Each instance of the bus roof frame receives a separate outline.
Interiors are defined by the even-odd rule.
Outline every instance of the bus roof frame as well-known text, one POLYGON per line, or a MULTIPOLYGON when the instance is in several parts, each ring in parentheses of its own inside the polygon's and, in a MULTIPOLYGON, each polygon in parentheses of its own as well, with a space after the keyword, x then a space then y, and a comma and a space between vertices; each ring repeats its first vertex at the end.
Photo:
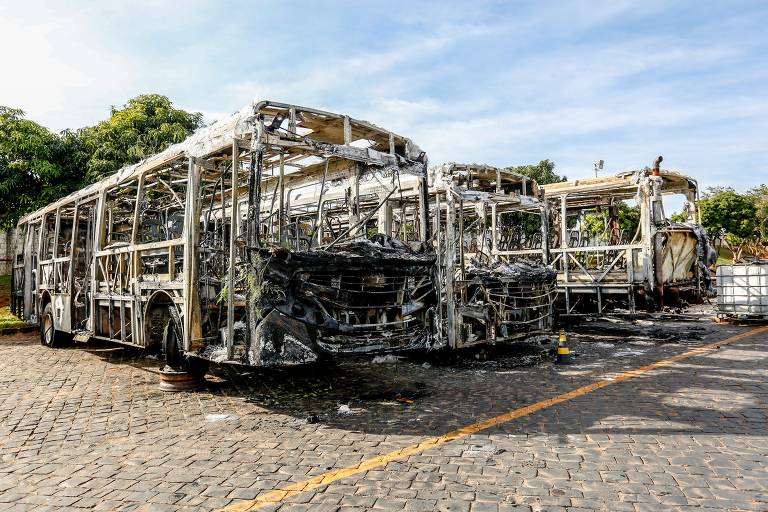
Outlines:
MULTIPOLYGON (((288 113, 290 117, 280 119, 295 125, 298 116, 316 117, 318 126, 327 121, 323 129, 316 132, 324 137, 318 141, 312 140, 312 149, 318 152, 326 151, 343 158, 380 166, 396 165, 397 160, 416 159, 423 155, 421 149, 408 138, 382 128, 370 122, 331 112, 268 100, 252 102, 236 112, 206 127, 200 128, 184 140, 146 158, 134 164, 126 165, 113 174, 57 200, 20 218, 18 224, 31 222, 62 206, 76 201, 82 197, 95 195, 108 188, 138 177, 142 174, 168 165, 179 159, 193 159, 202 160, 217 153, 230 151, 234 140, 240 140, 253 147, 253 135, 258 132, 259 126, 273 123, 281 113, 288 113), (359 136, 354 141, 369 137, 377 143, 376 149, 351 146, 353 135, 359 136), (340 127, 326 126, 329 120, 340 122, 340 127), (394 153, 397 146, 401 146, 402 156, 394 153), (381 151, 386 142, 390 153, 381 151)), ((267 130, 261 133, 267 146, 284 143, 279 137, 271 137, 267 130)), ((408 173, 424 174, 420 164, 405 168, 408 173)), ((301 173, 290 173, 285 176, 290 180, 297 179, 301 173)), ((319 165, 310 170, 321 174, 324 166, 319 165)), ((307 139, 295 133, 298 139, 307 139)), ((294 147, 300 145, 297 139, 294 147)))

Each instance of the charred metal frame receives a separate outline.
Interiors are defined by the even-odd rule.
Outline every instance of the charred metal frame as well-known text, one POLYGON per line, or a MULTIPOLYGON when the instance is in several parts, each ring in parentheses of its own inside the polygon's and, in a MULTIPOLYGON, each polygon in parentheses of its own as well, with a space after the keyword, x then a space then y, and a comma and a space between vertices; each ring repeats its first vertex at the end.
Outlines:
POLYGON ((661 306, 682 294, 687 294, 689 300, 698 301, 712 289, 705 262, 709 257, 709 243, 699 224, 697 211, 698 189, 696 181, 680 173, 658 169, 659 157, 653 169, 623 172, 614 176, 553 183, 543 186, 552 221, 553 233, 550 244, 551 263, 558 272, 558 285, 564 314, 605 314, 609 303, 616 303, 635 314, 640 307, 651 310, 661 306), (619 227, 619 202, 633 198, 640 207, 640 219, 637 233, 621 233, 619 227), (687 202, 688 223, 675 223, 665 217, 661 196, 669 194, 683 194, 687 202), (591 238, 583 231, 582 222, 586 213, 601 210, 609 212, 605 236, 597 239, 591 238))
MULTIPOLYGON (((547 268, 547 226, 545 204, 537 199, 539 191, 535 182, 524 176, 488 166, 449 164, 430 169, 428 186, 431 233, 427 243, 437 255, 437 260, 432 259, 434 278, 428 283, 440 299, 440 306, 432 309, 433 323, 431 348, 447 347, 458 348, 474 344, 510 341, 550 330, 553 322, 552 308, 556 293, 554 272, 547 268), (536 236, 521 234, 522 223, 506 219, 511 215, 526 217, 536 236), (534 261, 517 264, 521 258, 534 261)), ((379 180, 369 180, 360 184, 357 194, 367 202, 369 214, 360 219, 344 208, 333 208, 332 213, 342 230, 354 225, 368 232, 403 235, 400 225, 423 196, 424 187, 418 175, 407 175, 398 179, 396 184, 386 184, 379 180)), ((322 200, 332 205, 345 197, 346 189, 342 186, 334 186, 322 191, 304 195, 291 203, 298 210, 322 200)), ((338 255, 328 265, 348 265, 338 255)))
POLYGON ((47 303, 53 304, 55 329, 80 339, 99 338, 137 346, 169 349, 166 333, 169 322, 179 322, 180 352, 206 359, 257 365, 284 364, 311 360, 323 353, 393 350, 429 344, 435 294, 430 295, 434 258, 424 241, 429 239, 426 156, 411 140, 349 116, 264 100, 250 106, 152 157, 22 218, 18 224, 12 300, 14 311, 29 322, 36 322, 47 303), (400 176, 416 179, 418 197, 401 199, 400 176), (361 183, 380 183, 374 195, 361 195, 361 183), (377 300, 364 306, 353 302, 373 293, 377 300))
POLYGON ((430 174, 431 207, 438 258, 438 283, 441 295, 440 333, 450 347, 455 348, 482 343, 494 343, 515 340, 551 330, 553 323, 553 305, 556 294, 554 273, 548 267, 546 207, 538 198, 538 185, 530 178, 502 169, 483 165, 450 163, 431 169, 430 174))

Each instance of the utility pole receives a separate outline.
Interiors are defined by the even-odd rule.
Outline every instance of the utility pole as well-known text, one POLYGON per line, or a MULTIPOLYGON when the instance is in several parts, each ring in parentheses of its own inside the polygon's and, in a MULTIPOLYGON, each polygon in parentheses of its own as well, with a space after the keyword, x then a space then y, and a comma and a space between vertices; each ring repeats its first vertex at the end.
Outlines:
POLYGON ((598 177, 598 172, 603 170, 604 165, 604 161, 601 159, 594 163, 595 176, 598 177))

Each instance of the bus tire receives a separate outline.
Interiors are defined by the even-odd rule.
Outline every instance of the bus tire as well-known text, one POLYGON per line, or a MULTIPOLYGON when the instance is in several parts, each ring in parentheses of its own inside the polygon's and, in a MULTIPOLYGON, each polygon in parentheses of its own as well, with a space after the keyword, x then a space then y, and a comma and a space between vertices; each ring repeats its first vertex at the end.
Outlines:
POLYGON ((44 308, 40 323, 40 340, 42 345, 51 348, 56 348, 65 344, 66 338, 65 334, 55 329, 53 310, 52 304, 49 301, 44 308))
POLYGON ((185 372, 197 379, 203 379, 209 368, 209 361, 207 360, 195 357, 190 357, 184 353, 182 346, 182 328, 180 318, 175 306, 169 306, 168 322, 165 328, 163 338, 163 348, 167 365, 175 370, 185 372))
POLYGON ((184 370, 184 361, 185 357, 181 346, 182 340, 182 328, 179 316, 175 306, 171 305, 169 308, 168 321, 163 332, 163 341, 162 345, 166 363, 169 367, 180 371, 184 370))

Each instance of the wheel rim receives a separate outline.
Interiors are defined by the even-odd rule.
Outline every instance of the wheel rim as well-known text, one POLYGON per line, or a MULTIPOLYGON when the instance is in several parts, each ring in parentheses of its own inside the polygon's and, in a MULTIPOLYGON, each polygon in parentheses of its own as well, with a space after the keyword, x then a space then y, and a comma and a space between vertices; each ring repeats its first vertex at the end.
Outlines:
POLYGON ((51 315, 45 315, 43 323, 43 338, 46 345, 51 345, 53 337, 54 331, 53 323, 51 315))

